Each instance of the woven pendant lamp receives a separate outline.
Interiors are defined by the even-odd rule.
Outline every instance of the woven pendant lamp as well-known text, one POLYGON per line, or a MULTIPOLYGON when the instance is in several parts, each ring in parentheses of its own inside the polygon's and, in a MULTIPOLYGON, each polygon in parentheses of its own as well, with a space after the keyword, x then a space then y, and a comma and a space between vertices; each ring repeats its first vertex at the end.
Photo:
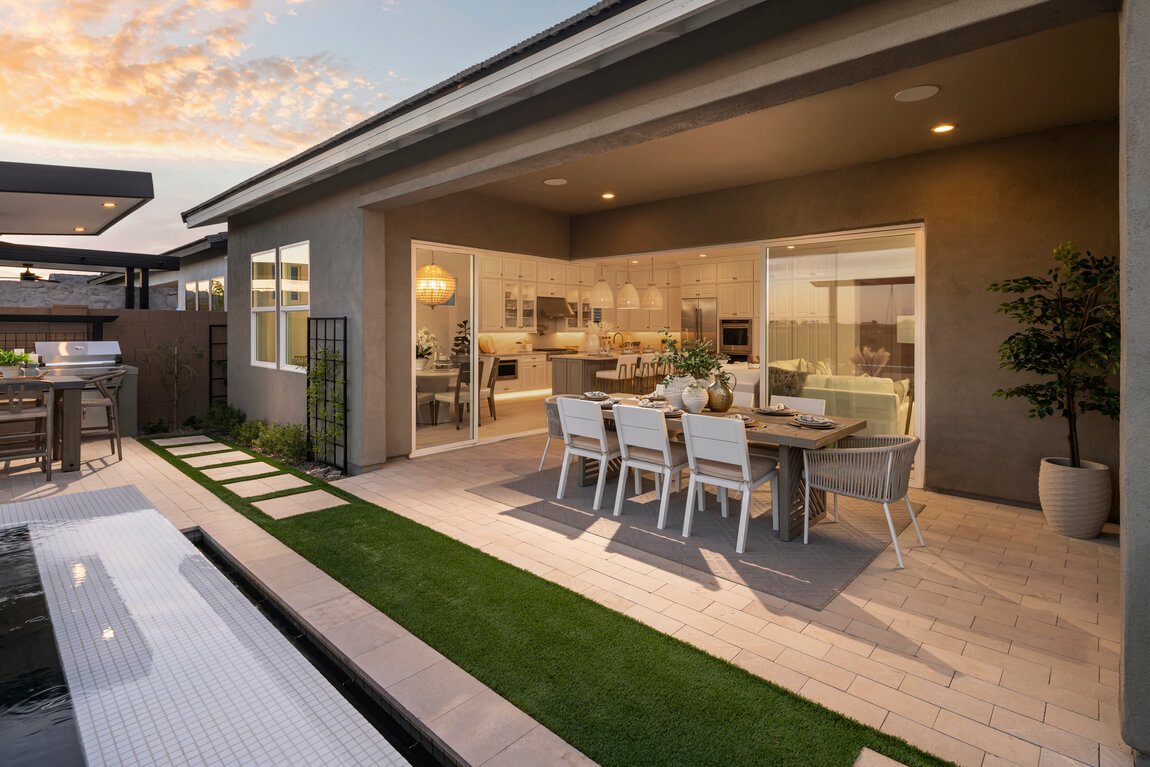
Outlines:
POLYGON ((653 274, 653 256, 651 262, 651 279, 643 294, 640 306, 642 309, 659 310, 663 309, 664 303, 663 298, 661 293, 654 283, 653 274))
POLYGON ((417 301, 432 308, 444 304, 454 295, 456 288, 456 280, 448 271, 434 263, 434 256, 432 256, 432 263, 418 269, 416 273, 415 291, 417 301))
MULTIPOLYGON (((599 308, 606 308, 610 309, 615 307, 615 298, 612 290, 601 273, 600 279, 593 287, 590 296, 590 302, 592 307, 599 308)), ((600 268, 602 272, 602 266, 600 263, 600 268)))

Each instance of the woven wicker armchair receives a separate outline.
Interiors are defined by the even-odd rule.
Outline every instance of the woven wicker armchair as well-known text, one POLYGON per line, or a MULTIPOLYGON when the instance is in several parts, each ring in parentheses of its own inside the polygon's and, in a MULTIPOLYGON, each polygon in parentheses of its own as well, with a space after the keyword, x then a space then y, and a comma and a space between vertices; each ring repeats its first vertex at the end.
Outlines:
POLYGON ((558 399, 569 397, 579 398, 579 395, 571 394, 560 394, 547 397, 544 401, 548 431, 548 435, 537 472, 542 470, 552 439, 563 439, 563 432, 557 404, 558 399))
POLYGON ((804 502, 804 545, 808 540, 810 500, 810 490, 822 490, 834 494, 834 519, 837 523, 837 496, 842 495, 883 504, 890 532, 900 569, 904 566, 890 511, 889 504, 900 499, 904 500, 921 545, 925 544, 907 494, 911 469, 919 441, 915 436, 896 435, 892 436, 853 436, 839 440, 837 448, 804 451, 805 482, 806 486, 804 502))

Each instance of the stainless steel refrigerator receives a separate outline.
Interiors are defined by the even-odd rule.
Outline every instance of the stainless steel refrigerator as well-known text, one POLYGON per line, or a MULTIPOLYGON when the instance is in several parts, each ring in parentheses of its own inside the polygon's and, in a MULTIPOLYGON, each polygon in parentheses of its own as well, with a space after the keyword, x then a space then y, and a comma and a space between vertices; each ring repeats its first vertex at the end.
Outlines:
POLYGON ((691 340, 706 340, 710 342, 712 351, 718 351, 718 321, 717 298, 689 298, 682 300, 681 316, 682 320, 682 337, 684 341, 691 340))

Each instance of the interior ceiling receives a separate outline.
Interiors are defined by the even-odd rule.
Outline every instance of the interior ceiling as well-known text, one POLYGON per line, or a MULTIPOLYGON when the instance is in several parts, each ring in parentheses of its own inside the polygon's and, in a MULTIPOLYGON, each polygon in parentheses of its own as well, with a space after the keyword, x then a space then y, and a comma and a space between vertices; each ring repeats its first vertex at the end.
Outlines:
POLYGON ((46 194, 30 192, 0 192, 0 234, 97 235, 129 211, 142 203, 142 198, 110 196, 98 197, 73 194, 46 194), (105 202, 116 203, 114 208, 103 207, 105 202), (85 227, 85 232, 76 232, 74 227, 85 227))
POLYGON ((579 215, 601 210, 790 177, 1110 117, 1118 112, 1118 36, 1116 15, 1109 14, 971 52, 715 124, 480 187, 480 193, 560 213, 579 215), (922 84, 938 85, 942 92, 925 102, 903 103, 893 100, 896 91, 922 84), (932 134, 929 128, 941 123, 955 123, 959 128, 947 134, 932 134), (557 177, 568 179, 565 186, 547 186, 542 180, 557 177), (601 193, 614 192, 614 200, 602 200, 601 193))

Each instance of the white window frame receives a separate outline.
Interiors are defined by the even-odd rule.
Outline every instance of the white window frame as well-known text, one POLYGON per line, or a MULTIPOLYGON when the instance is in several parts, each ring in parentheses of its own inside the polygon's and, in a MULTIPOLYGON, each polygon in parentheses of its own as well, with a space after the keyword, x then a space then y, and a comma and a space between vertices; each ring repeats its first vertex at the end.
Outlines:
POLYGON ((306 373, 306 366, 297 366, 289 362, 286 345, 287 339, 286 326, 288 314, 302 311, 310 313, 310 264, 311 258, 310 241, 305 240, 276 248, 276 284, 277 288, 276 297, 277 319, 277 354, 279 361, 279 369, 290 372, 299 373, 306 373), (283 283, 282 258, 282 250, 298 247, 302 245, 307 247, 308 265, 307 293, 309 297, 307 304, 286 306, 282 304, 283 283))
POLYGON ((277 369, 279 354, 278 323, 276 323, 277 338, 274 347, 276 351, 276 359, 271 361, 261 360, 256 357, 258 344, 256 343, 257 331, 257 315, 267 313, 277 314, 279 306, 279 278, 279 248, 253 252, 249 258, 249 278, 250 330, 249 334, 250 346, 250 364, 254 367, 277 369), (269 253, 275 253, 273 275, 275 300, 271 306, 258 307, 251 305, 253 289, 251 282, 253 278, 251 266, 256 256, 261 256, 269 253))

